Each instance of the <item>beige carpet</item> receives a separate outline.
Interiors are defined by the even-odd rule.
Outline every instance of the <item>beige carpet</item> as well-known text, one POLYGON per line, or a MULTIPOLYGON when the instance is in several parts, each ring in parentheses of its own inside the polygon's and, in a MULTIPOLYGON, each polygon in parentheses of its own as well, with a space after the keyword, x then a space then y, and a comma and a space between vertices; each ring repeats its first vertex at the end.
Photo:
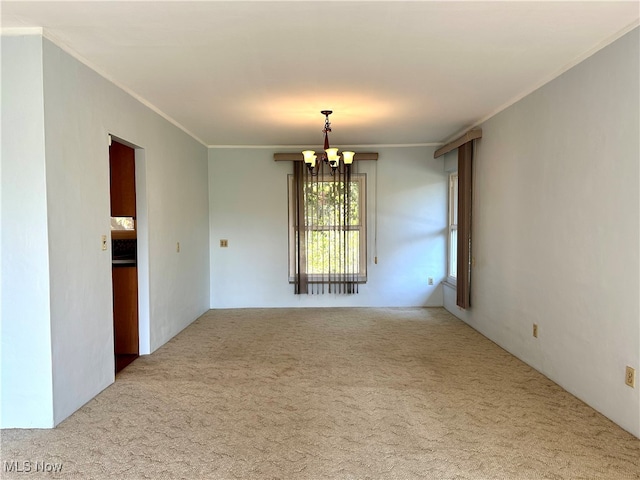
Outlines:
POLYGON ((138 359, 118 376, 115 383, 53 430, 6 430, 2 432, 2 478, 173 479, 564 479, 611 479, 640 478, 640 441, 441 309, 273 309, 210 311, 154 354, 138 359), (7 461, 31 462, 32 473, 5 472, 7 461), (36 462, 62 463, 62 474, 35 472, 36 462))

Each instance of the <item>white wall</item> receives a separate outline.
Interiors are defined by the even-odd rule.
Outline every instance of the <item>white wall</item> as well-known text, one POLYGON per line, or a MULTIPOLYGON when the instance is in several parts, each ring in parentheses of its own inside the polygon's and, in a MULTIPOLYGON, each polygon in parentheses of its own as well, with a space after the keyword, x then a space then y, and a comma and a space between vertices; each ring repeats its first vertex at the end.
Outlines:
MULTIPOLYGON (((626 364, 640 371, 639 194, 640 190, 639 107, 639 35, 638 28, 483 124, 483 138, 476 144, 473 243, 475 263, 473 270, 472 308, 460 316, 475 328, 632 433, 640 437, 640 388, 631 389, 623 383, 626 364), (539 324, 539 338, 532 337, 532 323, 539 324)), ((445 294, 445 306, 458 315, 454 297, 445 294)))
MULTIPOLYGON (((146 205, 145 216, 149 232, 147 245, 140 245, 148 259, 149 330, 142 351, 153 351, 207 310, 209 302, 209 281, 207 149, 202 145, 50 42, 44 39, 39 90, 44 89, 44 111, 34 115, 44 129, 44 157, 40 157, 36 178, 24 178, 20 193, 22 199, 44 196, 44 174, 46 170, 46 210, 41 199, 36 212, 28 212, 21 221, 40 231, 48 232, 48 260, 42 255, 36 259, 37 281, 50 286, 50 318, 38 310, 38 333, 42 324, 50 324, 51 340, 43 350, 52 356, 47 367, 53 379, 53 423, 57 424, 114 381, 114 371, 111 269, 111 251, 101 251, 101 235, 109 235, 110 225, 108 134, 112 134, 144 149, 142 171, 145 183, 138 205, 146 205), (182 252, 175 252, 179 240, 182 252)), ((3 316, 3 342, 12 345, 23 325, 22 313, 14 310, 3 316)), ((3 277, 15 278, 18 266, 2 264, 3 277)), ((9 151, 6 157, 3 142, 3 164, 17 162, 17 152, 9 151)), ((22 260, 31 257, 33 248, 27 246, 19 251, 22 260)), ((37 411, 51 409, 51 401, 37 403, 37 411)), ((13 223, 3 217, 2 232, 13 228, 13 223)), ((22 375, 22 365, 16 365, 9 374, 22 375)), ((49 303, 43 291, 34 301, 49 303)), ((18 426, 27 426, 24 422, 11 419, 18 426)), ((6 111, 12 120, 18 113, 6 111)), ((5 107, 3 103, 3 128, 5 107)))
POLYGON ((44 41, 44 75, 48 202, 51 262, 51 303, 55 418, 57 424, 113 381, 113 356, 110 253, 100 251, 100 235, 109 233, 109 182, 107 133, 111 133, 144 149, 147 211, 146 216, 150 233, 147 248, 149 261, 150 351, 155 350, 208 309, 208 197, 206 148, 51 43, 44 41), (178 241, 181 247, 180 253, 175 252, 178 241))
POLYGON ((442 169, 441 161, 433 159, 433 147, 415 147, 410 148, 376 148, 380 160, 361 162, 359 171, 367 173, 368 191, 368 283, 361 285, 358 295, 293 295, 293 285, 288 283, 287 176, 292 170, 291 162, 275 162, 272 154, 284 149, 209 149, 211 252, 211 308, 345 306, 442 306, 442 287, 438 285, 445 275, 445 242, 447 179, 442 169), (377 174, 378 232, 377 249, 378 265, 374 264, 375 194, 377 174), (228 248, 219 248, 219 239, 229 239, 228 248), (434 286, 428 286, 427 277, 434 277, 434 286))
POLYGON ((5 428, 20 426, 34 428, 53 427, 51 347, 51 329, 50 325, 47 209, 45 175, 44 106, 43 92, 42 39, 36 36, 28 37, 2 37, 1 48, 2 74, 1 167, 2 171, 1 208, 1 288, 0 292, 1 318, 0 326, 1 348, 0 383, 1 393, 0 427, 5 428))

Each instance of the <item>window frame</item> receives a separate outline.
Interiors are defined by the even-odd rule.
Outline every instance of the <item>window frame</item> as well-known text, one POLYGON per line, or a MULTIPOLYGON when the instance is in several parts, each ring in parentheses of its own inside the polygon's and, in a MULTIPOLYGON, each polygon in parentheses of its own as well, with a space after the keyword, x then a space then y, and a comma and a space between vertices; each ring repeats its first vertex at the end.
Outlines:
MULTIPOLYGON (((355 283, 367 283, 367 177, 366 173, 351 173, 351 181, 359 184, 358 206, 360 223, 356 225, 350 225, 345 229, 359 232, 359 253, 358 265, 359 269, 355 283)), ((295 249, 296 233, 296 212, 295 200, 294 175, 288 174, 288 250, 289 262, 288 269, 289 283, 295 283, 296 257, 295 249)), ((308 283, 327 283, 328 272, 323 273, 308 273, 308 283)), ((317 182, 333 182, 335 178, 327 173, 317 178, 317 182)), ((328 226, 307 227, 307 231, 327 231, 336 227, 328 226)), ((344 275, 332 272, 331 277, 336 280, 330 283, 344 283, 344 275)))
POLYGON ((458 171, 454 171, 449 174, 448 202, 447 251, 447 282, 453 285, 457 285, 457 245, 458 223, 458 190, 459 186, 458 179, 458 171))

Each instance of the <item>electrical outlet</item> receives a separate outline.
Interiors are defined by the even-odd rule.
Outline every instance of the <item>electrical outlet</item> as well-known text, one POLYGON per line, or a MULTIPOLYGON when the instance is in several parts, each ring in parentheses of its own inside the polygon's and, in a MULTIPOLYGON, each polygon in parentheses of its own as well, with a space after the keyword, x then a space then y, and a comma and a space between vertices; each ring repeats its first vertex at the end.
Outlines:
POLYGON ((107 249, 107 237, 106 235, 102 235, 101 238, 101 247, 102 251, 106 251, 107 249))
POLYGON ((220 242, 220 247, 224 248, 228 247, 228 240, 226 239, 221 239, 220 242))
POLYGON ((429 277, 428 280, 428 285, 433 285, 434 283, 434 281, 432 277, 429 277))
POLYGON ((533 332, 533 337, 538 338, 538 326, 535 322, 533 325, 533 329, 532 334, 533 332))
POLYGON ((627 365, 625 372, 625 384, 633 388, 635 388, 635 371, 632 367, 628 366, 627 365))
POLYGON ((181 243, 177 242, 176 247, 176 252, 179 253, 180 253, 180 244, 181 243))

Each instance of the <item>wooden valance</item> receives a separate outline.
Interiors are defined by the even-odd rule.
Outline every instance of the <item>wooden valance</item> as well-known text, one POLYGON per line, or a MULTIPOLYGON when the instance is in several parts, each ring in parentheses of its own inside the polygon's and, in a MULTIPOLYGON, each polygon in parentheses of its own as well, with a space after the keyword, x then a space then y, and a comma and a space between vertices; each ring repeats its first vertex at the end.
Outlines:
MULTIPOLYGON (((274 153, 274 161, 303 161, 303 157, 302 153, 274 153)), ((371 161, 369 160, 378 161, 378 152, 368 153, 356 153, 354 156, 354 161, 371 161)))
POLYGON ((435 151, 434 158, 437 158, 471 141, 482 137, 482 129, 478 128, 479 129, 473 129, 469 131, 460 137, 447 144, 435 151))

